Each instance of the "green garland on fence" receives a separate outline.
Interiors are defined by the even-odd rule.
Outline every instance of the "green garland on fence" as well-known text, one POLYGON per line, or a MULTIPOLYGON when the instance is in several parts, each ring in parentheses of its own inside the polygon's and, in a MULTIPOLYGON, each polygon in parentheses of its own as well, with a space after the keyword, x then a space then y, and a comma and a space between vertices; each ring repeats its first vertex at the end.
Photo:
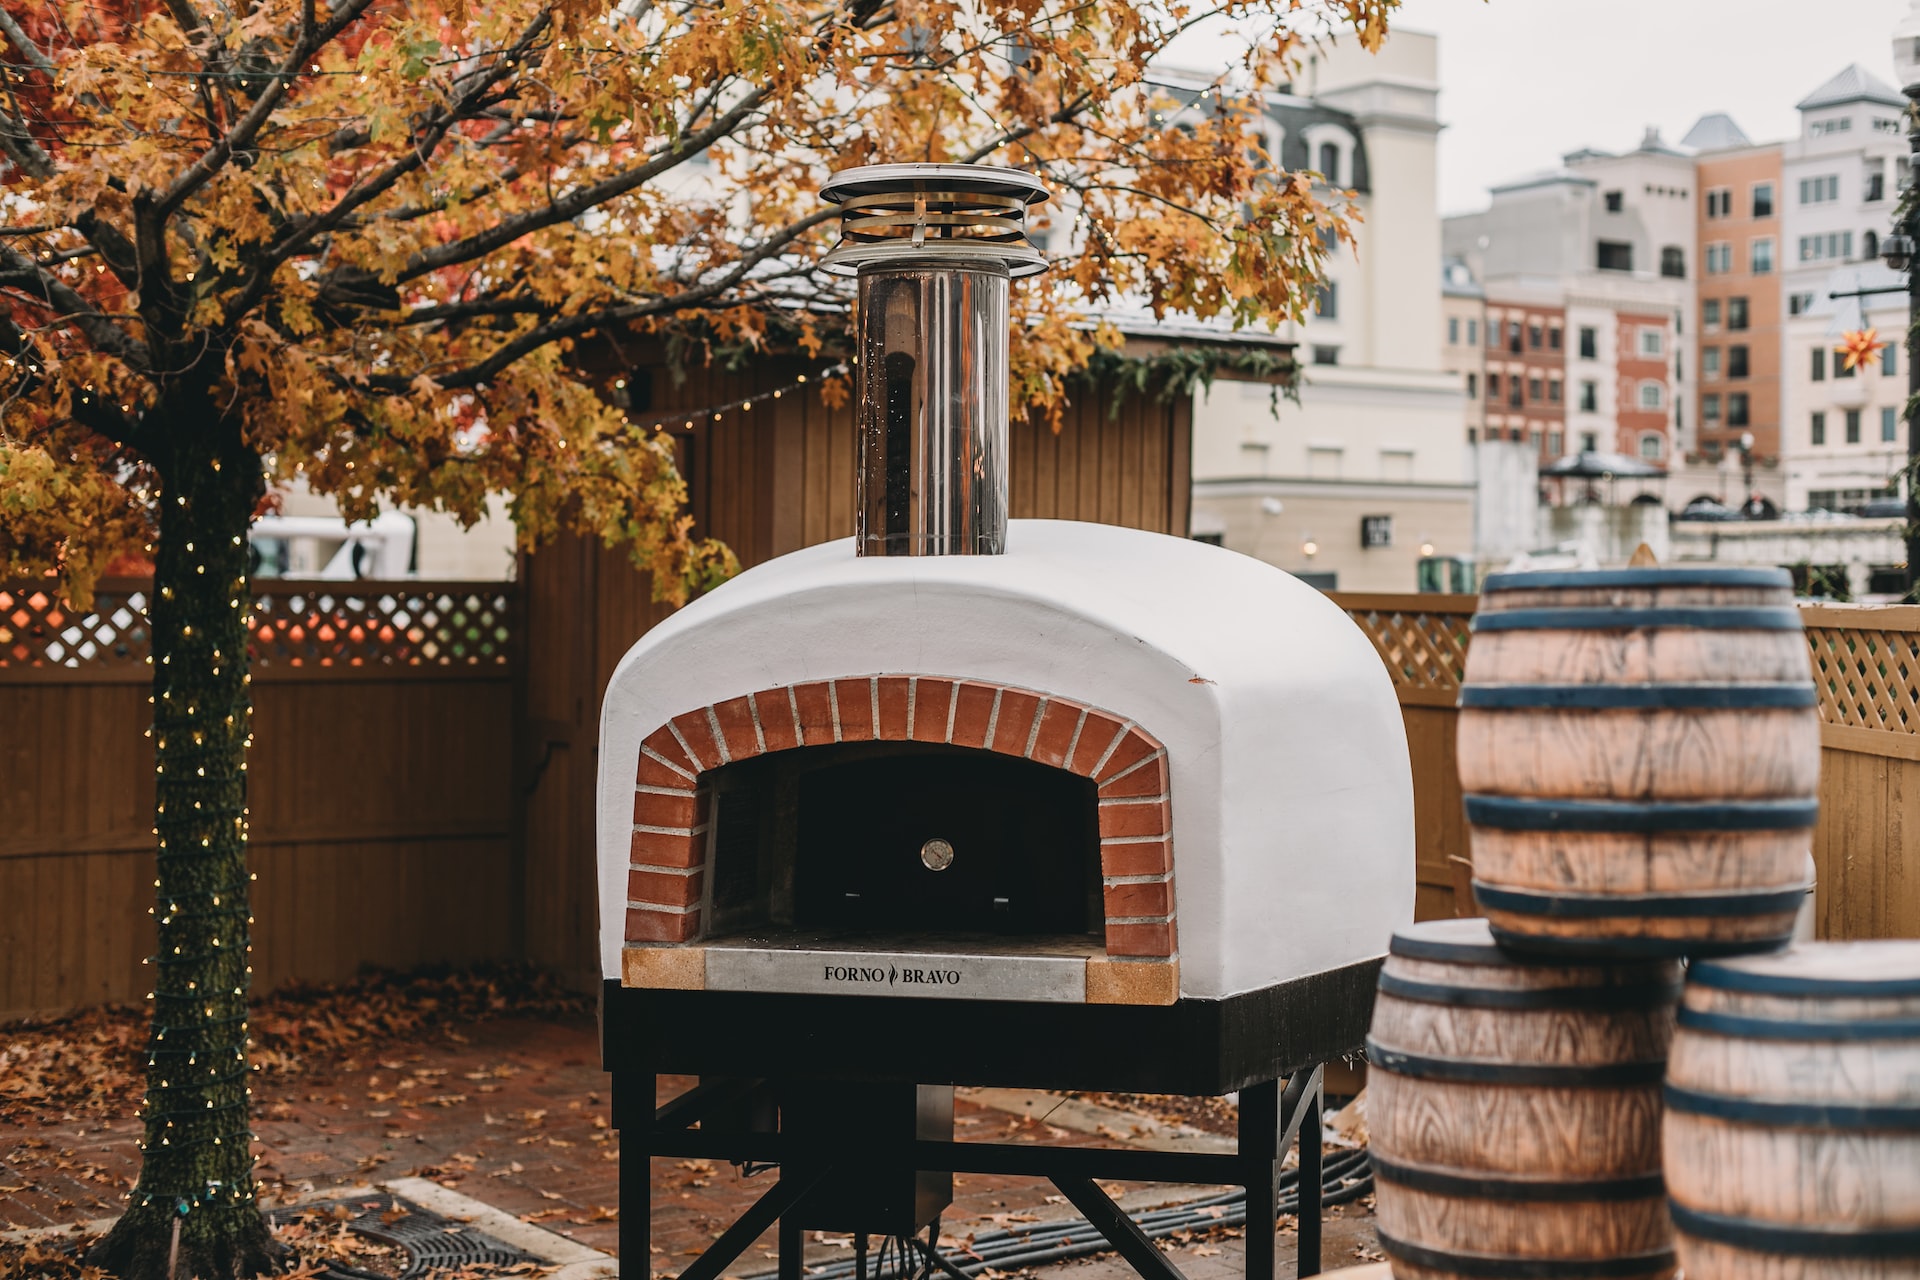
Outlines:
POLYGON ((1283 393, 1290 403, 1298 404, 1298 363, 1289 352, 1275 352, 1262 347, 1173 346, 1149 355, 1128 355, 1114 348, 1100 347, 1073 377, 1080 382, 1111 386, 1110 413, 1116 418, 1128 392, 1154 396, 1163 405, 1211 387, 1216 377, 1226 373, 1253 380, 1272 380, 1271 410, 1277 418, 1279 398, 1283 393))

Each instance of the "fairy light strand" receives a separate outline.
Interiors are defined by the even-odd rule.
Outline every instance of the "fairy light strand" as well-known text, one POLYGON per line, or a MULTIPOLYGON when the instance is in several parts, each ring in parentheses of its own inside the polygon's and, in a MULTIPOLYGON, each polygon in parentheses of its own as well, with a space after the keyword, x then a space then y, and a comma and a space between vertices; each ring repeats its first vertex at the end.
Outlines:
MULTIPOLYGON (((851 372, 851 362, 841 362, 812 375, 799 375, 794 382, 749 396, 701 408, 680 410, 672 413, 655 415, 650 420, 634 424, 643 430, 664 431, 670 428, 689 430, 702 423, 718 423, 730 412, 750 412, 754 405, 780 400, 785 395, 801 393, 834 377, 851 372)), ((615 385, 623 390, 626 384, 622 380, 615 385)))

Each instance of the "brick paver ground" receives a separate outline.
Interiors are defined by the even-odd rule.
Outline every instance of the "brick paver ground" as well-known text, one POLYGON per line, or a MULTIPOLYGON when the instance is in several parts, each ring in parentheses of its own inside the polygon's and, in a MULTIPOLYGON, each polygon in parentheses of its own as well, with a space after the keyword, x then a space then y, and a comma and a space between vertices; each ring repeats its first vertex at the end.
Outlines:
MULTIPOLYGON (((257 1090, 257 1174, 278 1197, 408 1175, 424 1176, 608 1253, 617 1252, 618 1135, 609 1127, 608 1078, 599 1068, 596 1029, 590 1017, 498 1017, 402 1042, 364 1048, 296 1078, 263 1083, 257 1090)), ((0 1228, 51 1226, 114 1216, 137 1173, 139 1124, 130 1114, 105 1121, 0 1125, 0 1228)), ((651 1273, 675 1274, 769 1185, 767 1178, 745 1179, 725 1163, 656 1159, 651 1166, 655 1206, 651 1273)), ((953 1236, 1073 1213, 1043 1180, 956 1176, 955 1200, 942 1225, 953 1236)), ((961 1095, 955 1123, 962 1139, 1110 1146, 1115 1142, 978 1106, 961 1095)), ((1209 1280, 1214 1258, 1232 1259, 1241 1245, 1231 1238, 1180 1245, 1192 1280, 1209 1280)), ((1347 1238, 1330 1222, 1328 1263, 1348 1260, 1370 1240, 1370 1217, 1356 1216, 1347 1238)), ((771 1269, 771 1234, 742 1255, 734 1274, 771 1269)), ((823 1240, 810 1241, 809 1259, 846 1255, 823 1240)), ((1066 1265, 1090 1280, 1105 1262, 1066 1265)), ((693 1082, 662 1081, 662 1100, 693 1082)))

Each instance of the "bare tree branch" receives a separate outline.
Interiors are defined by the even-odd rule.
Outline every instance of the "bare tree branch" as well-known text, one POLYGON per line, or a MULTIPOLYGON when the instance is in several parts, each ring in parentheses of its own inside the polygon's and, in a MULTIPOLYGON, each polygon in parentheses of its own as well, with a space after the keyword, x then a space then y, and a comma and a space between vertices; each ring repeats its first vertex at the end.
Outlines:
MULTIPOLYGON (((446 376, 432 379, 440 387, 469 387, 483 383, 524 356, 546 345, 609 326, 698 307, 732 289, 759 263, 783 251, 807 231, 840 215, 839 209, 828 208, 794 222, 738 259, 729 269, 705 283, 683 291, 642 302, 563 317, 539 326, 502 345, 486 359, 446 376)), ((369 379, 369 385, 380 390, 403 392, 411 389, 413 379, 399 375, 382 376, 369 379)))
POLYGON ((277 72, 263 73, 269 84, 243 118, 173 182, 165 194, 151 204, 152 215, 161 223, 224 168, 236 153, 248 147, 282 100, 292 79, 313 53, 357 20, 374 0, 344 0, 325 24, 304 31, 277 72))
POLYGON ((34 68, 49 76, 55 75, 56 67, 49 57, 34 44, 17 22, 4 8, 0 8, 0 30, 34 68))
POLYGON ((9 247, 0 246, 0 271, 12 284, 52 309, 57 320, 72 322, 98 351, 117 357, 142 374, 152 373, 147 345, 133 337, 111 318, 92 307, 79 293, 41 269, 33 259, 9 247))
POLYGON ((482 232, 437 248, 416 253, 397 277, 401 283, 445 266, 454 265, 488 254, 533 231, 569 220, 607 201, 639 187, 730 134, 758 108, 768 93, 764 87, 756 87, 708 126, 653 154, 647 162, 589 186, 581 187, 539 209, 510 218, 482 232))

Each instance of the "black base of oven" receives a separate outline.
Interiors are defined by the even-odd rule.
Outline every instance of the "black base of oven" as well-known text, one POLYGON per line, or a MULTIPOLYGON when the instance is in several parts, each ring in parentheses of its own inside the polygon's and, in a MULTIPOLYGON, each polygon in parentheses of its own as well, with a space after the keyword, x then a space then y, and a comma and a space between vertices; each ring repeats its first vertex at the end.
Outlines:
POLYGON ((1220 1000, 1182 1000, 1170 1006, 1085 1005, 629 989, 609 980, 602 993, 603 1060, 613 1076, 613 1122, 622 1138, 620 1254, 624 1258, 649 1259, 652 1156, 779 1166, 779 1180, 686 1269, 678 1280, 717 1280, 742 1251, 778 1221, 780 1280, 799 1280, 806 1212, 833 1183, 908 1181, 924 1170, 1047 1177, 1146 1280, 1185 1280, 1180 1272, 1105 1193, 1097 1179, 1244 1186, 1248 1195, 1246 1280, 1274 1280, 1275 1235, 1252 1224, 1276 1218, 1281 1157, 1297 1137, 1299 1144, 1298 1276, 1320 1272, 1322 1066, 1363 1045, 1379 959, 1220 1000), (785 1131, 760 1099, 828 1083, 941 1084, 1208 1095, 1239 1091, 1238 1149, 1231 1154, 1063 1148, 918 1138, 909 1124, 850 1143, 844 1133, 785 1131), (654 1110, 659 1074, 698 1075, 703 1083, 654 1110))
POLYGON ((1167 1007, 624 988, 611 979, 602 988, 603 1063, 608 1071, 728 1077, 754 1073, 784 1077, 1217 1096, 1357 1052, 1365 1041, 1380 958, 1217 1000, 1183 999, 1167 1007))

